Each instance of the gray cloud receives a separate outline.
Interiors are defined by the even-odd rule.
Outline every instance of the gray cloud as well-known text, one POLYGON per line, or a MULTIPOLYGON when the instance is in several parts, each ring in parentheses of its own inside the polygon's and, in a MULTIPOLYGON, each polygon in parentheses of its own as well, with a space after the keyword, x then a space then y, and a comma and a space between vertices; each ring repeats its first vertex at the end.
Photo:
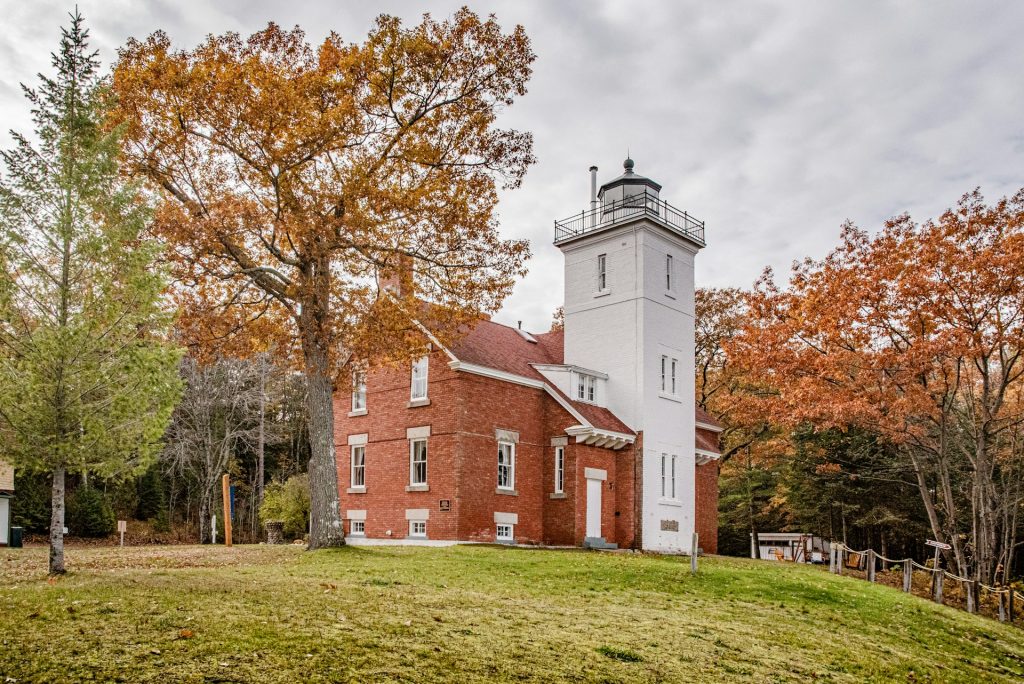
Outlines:
MULTIPOLYGON (((533 131, 539 160, 521 189, 503 194, 500 212, 503 234, 531 239, 534 252, 530 275, 518 285, 498 319, 544 330, 562 295, 561 254, 551 246, 552 221, 583 209, 588 201, 588 166, 597 163, 603 179, 617 175, 628 147, 639 170, 664 184, 663 197, 707 221, 708 248, 698 256, 697 284, 749 286, 765 265, 784 273, 794 259, 823 256, 835 242, 844 218, 871 230, 891 215, 908 210, 920 220, 935 215, 977 185, 992 199, 1023 186, 1024 43, 1017 34, 1024 23, 1024 4, 1009 2, 854 3, 732 2, 538 2, 471 2, 474 11, 496 14, 503 25, 524 24, 539 56, 528 96, 504 113, 502 124, 533 131)), ((459 2, 300 3, 167 1, 79 0, 106 65, 126 38, 164 29, 181 46, 193 45, 209 33, 258 30, 268 21, 303 26, 314 41, 333 29, 349 40, 360 40, 378 13, 393 13, 413 23, 425 9, 441 17, 459 7, 459 2)), ((6 19, 0 43, 0 111, 4 128, 28 129, 28 113, 17 82, 34 83, 35 73, 45 69, 70 5, 46 1, 3 5, 6 19)))

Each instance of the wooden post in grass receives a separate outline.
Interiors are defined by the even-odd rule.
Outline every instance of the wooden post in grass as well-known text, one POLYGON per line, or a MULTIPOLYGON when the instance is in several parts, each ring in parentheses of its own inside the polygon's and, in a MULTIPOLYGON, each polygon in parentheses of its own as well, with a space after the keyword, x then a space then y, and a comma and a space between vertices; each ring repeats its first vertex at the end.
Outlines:
POLYGON ((224 528, 225 544, 228 548, 232 546, 232 528, 230 504, 230 492, 229 475, 225 473, 222 479, 223 510, 224 520, 224 528))
POLYGON ((867 578, 869 582, 875 582, 875 574, 876 570, 875 565, 875 553, 873 549, 869 549, 867 552, 867 578))
POLYGON ((943 570, 937 568, 933 570, 933 597, 935 602, 939 603, 943 603, 943 588, 944 574, 943 570))
POLYGON ((977 613, 977 598, 975 581, 968 580, 965 584, 966 600, 966 608, 969 613, 977 613))
POLYGON ((830 545, 829 574, 835 574, 835 565, 836 547, 834 543, 830 545))
POLYGON ((910 593, 912 589, 912 584, 913 562, 910 558, 903 561, 903 591, 906 593, 910 593))
POLYGON ((1003 596, 1004 592, 996 590, 996 592, 998 603, 998 618, 1000 622, 1006 622, 1006 611, 1004 605, 1004 601, 1003 596))
POLYGON ((1015 612, 1014 599, 1014 592, 1012 588, 1010 588, 1007 593, 1008 605, 1008 621, 1011 625, 1014 621, 1015 612))
POLYGON ((837 574, 841 576, 843 573, 843 567, 845 559, 845 547, 839 547, 837 555, 837 574))
POLYGON ((692 536, 691 557, 691 574, 696 575, 698 563, 697 559, 699 536, 695 531, 692 536))

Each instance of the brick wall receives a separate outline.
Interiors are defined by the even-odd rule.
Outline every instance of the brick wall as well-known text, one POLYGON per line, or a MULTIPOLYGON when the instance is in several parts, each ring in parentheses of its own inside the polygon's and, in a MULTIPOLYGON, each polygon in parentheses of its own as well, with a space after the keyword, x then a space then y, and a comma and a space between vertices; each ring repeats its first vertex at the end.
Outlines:
POLYGON ((704 552, 712 554, 717 553, 718 517, 718 486, 719 466, 718 461, 712 461, 706 464, 696 466, 695 487, 696 511, 696 530, 699 535, 699 543, 704 552))
MULTIPOLYGON (((349 416, 351 401, 347 390, 335 396, 335 437, 342 511, 366 511, 365 532, 368 537, 401 539, 408 535, 407 509, 428 509, 427 534, 430 539, 494 542, 496 536, 495 512, 517 514, 514 532, 517 543, 581 545, 585 532, 585 467, 606 469, 609 475, 602 492, 602 531, 607 540, 627 547, 633 540, 633 451, 630 447, 620 452, 571 443, 565 447, 565 498, 554 498, 554 449, 551 438, 565 435, 565 429, 578 423, 543 390, 449 369, 446 356, 437 351, 430 356, 428 406, 409 407, 410 377, 409 367, 375 369, 367 375, 367 415, 349 416), (406 428, 428 426, 428 491, 405 491, 409 482, 409 445, 406 428), (497 491, 497 429, 517 433, 514 494, 497 491), (349 436, 366 434, 365 493, 349 492, 351 469, 349 436), (440 500, 450 501, 450 511, 441 511, 440 500)), ((346 531, 352 529, 346 514, 346 531)))

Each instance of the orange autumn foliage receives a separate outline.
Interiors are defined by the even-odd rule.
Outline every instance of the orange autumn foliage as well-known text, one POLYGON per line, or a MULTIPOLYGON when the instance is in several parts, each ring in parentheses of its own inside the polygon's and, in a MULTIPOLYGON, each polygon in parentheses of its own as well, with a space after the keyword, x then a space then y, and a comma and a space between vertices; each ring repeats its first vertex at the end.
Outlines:
POLYGON ((210 37, 193 50, 175 50, 161 31, 123 47, 113 78, 119 122, 125 124, 125 152, 132 170, 150 181, 162 198, 154 230, 167 244, 176 269, 182 329, 192 345, 242 353, 269 347, 290 354, 307 378, 312 450, 313 547, 340 542, 330 394, 334 380, 350 359, 403 358, 422 349, 423 339, 409 321, 411 315, 429 315, 433 332, 443 339, 456 334, 461 325, 498 308, 524 270, 529 253, 527 242, 499 238, 495 213, 498 186, 517 187, 533 159, 531 135, 496 127, 498 113, 525 93, 534 55, 522 26, 504 34, 494 18, 483 20, 465 8, 444 22, 425 15, 420 25, 405 28, 396 17, 380 16, 364 43, 348 43, 332 32, 320 45, 310 46, 299 28, 287 31, 273 24, 245 39, 233 33, 210 37), (398 274, 406 287, 385 296, 379 283, 398 274))

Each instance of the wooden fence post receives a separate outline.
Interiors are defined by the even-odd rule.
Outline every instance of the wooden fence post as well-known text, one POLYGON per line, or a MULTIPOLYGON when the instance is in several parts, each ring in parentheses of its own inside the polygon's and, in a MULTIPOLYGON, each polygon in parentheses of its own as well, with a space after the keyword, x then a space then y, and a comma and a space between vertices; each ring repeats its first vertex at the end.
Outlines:
POLYGON ((875 582, 876 565, 875 560, 875 553, 873 549, 869 549, 867 552, 867 578, 869 582, 875 582))
POLYGON ((835 565, 836 547, 834 544, 830 544, 829 570, 830 575, 835 573, 835 565))
POLYGON ((998 618, 1000 622, 1006 622, 1006 611, 1004 606, 1003 593, 1005 593, 1001 591, 997 591, 996 593, 998 601, 998 618))
POLYGON ((691 574, 696 574, 697 572, 698 563, 697 559, 699 536, 695 531, 692 536, 691 559, 691 574))
POLYGON ((941 604, 943 601, 943 591, 944 571, 940 569, 933 569, 933 595, 934 601, 941 604))
POLYGON ((1008 620, 1011 625, 1014 621, 1015 614, 1014 595, 1014 591, 1011 587, 1008 591, 1008 620))
POLYGON ((230 476, 225 473, 222 478, 222 491, 224 519, 224 526, 225 544, 228 548, 232 546, 232 529, 231 512, 230 489, 230 476))
POLYGON ((974 581, 969 580, 965 583, 966 603, 966 608, 969 613, 977 613, 977 608, 976 587, 974 581))
POLYGON ((843 573, 843 567, 845 559, 845 547, 840 547, 838 551, 837 558, 837 574, 841 576, 843 573))
POLYGON ((913 562, 910 558, 903 561, 903 591, 906 593, 910 593, 912 589, 912 584, 913 562))

